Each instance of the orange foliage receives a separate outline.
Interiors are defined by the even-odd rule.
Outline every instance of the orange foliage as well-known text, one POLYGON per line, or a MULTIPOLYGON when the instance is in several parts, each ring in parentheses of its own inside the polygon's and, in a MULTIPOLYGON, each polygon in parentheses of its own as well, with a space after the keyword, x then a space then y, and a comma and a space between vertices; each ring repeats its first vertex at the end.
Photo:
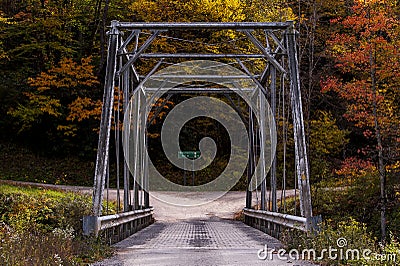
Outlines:
POLYGON ((28 79, 28 83, 34 90, 25 93, 28 99, 28 105, 19 105, 17 109, 11 109, 9 113, 20 120, 22 124, 21 130, 29 129, 32 123, 39 120, 44 114, 54 118, 58 118, 56 128, 67 136, 74 136, 79 128, 79 124, 85 120, 94 119, 100 119, 102 105, 100 100, 92 98, 99 90, 99 82, 94 74, 94 67, 91 63, 91 57, 81 59, 80 63, 75 62, 69 58, 63 58, 58 65, 53 67, 46 72, 40 73, 37 77, 28 79))
POLYGON ((400 97, 398 89, 400 85, 400 41, 398 37, 400 33, 400 23, 390 5, 382 1, 372 1, 364 2, 355 3, 351 15, 344 18, 333 19, 332 23, 341 27, 340 33, 335 33, 328 42, 328 50, 335 61, 336 69, 346 76, 346 80, 331 76, 326 78, 322 83, 322 92, 326 93, 330 91, 337 93, 339 97, 346 100, 347 106, 346 119, 352 122, 358 127, 365 130, 364 136, 374 137, 370 129, 374 127, 373 102, 376 98, 378 123, 381 129, 383 138, 400 134, 399 127, 394 128, 392 123, 400 123, 400 116, 396 102, 396 98, 400 97), (374 71, 376 92, 373 90, 371 76, 374 71))
POLYGON ((99 83, 97 79, 94 75, 94 67, 91 63, 91 57, 87 57, 82 59, 80 64, 78 64, 69 58, 62 58, 58 65, 52 68, 46 72, 42 72, 38 77, 34 78, 29 78, 28 82, 31 87, 35 87, 39 91, 44 91, 52 89, 70 89, 69 93, 74 94, 79 94, 79 88, 83 86, 91 88, 95 88, 99 83))
POLYGON ((368 172, 372 172, 376 170, 376 167, 371 163, 373 162, 358 159, 354 157, 350 157, 345 160, 342 165, 341 169, 335 171, 336 174, 344 176, 350 178, 360 177, 361 176, 368 172))
POLYGON ((68 121, 76 121, 80 122, 86 119, 92 118, 100 120, 101 112, 101 108, 102 104, 100 100, 95 101, 87 97, 82 98, 78 96, 78 98, 74 100, 71 104, 68 105, 70 112, 66 119, 68 121))

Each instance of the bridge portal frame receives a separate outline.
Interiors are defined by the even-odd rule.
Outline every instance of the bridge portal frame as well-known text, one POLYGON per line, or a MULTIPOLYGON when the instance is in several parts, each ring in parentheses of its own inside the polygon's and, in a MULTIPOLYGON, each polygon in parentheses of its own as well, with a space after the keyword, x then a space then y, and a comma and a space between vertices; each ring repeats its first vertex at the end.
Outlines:
MULTIPOLYGON (((110 137, 111 133, 114 98, 114 89, 118 83, 124 96, 123 109, 127 108, 129 99, 140 85, 156 72, 163 59, 171 58, 210 59, 233 58, 242 67, 243 71, 261 87, 264 93, 270 92, 272 111, 276 112, 275 96, 277 89, 277 72, 285 74, 290 83, 291 106, 293 123, 297 185, 299 190, 301 217, 312 218, 312 207, 310 189, 310 177, 307 153, 302 107, 296 37, 293 21, 279 22, 243 22, 221 23, 214 22, 178 23, 144 23, 112 21, 108 35, 108 50, 101 120, 94 178, 93 207, 93 216, 98 217, 102 216, 102 201, 108 174, 110 151, 110 137), (145 53, 146 49, 164 32, 172 30, 176 31, 195 30, 232 30, 243 33, 252 44, 258 49, 258 53, 249 54, 243 53, 209 54, 189 53, 145 53), (260 75, 253 75, 241 60, 250 58, 262 58, 267 62, 264 69, 260 75), (154 58, 161 59, 151 71, 145 75, 139 75, 135 63, 142 58, 154 58), (139 43, 139 36, 142 31, 151 31, 150 36, 143 42, 139 43), (261 30, 265 33, 265 42, 261 41, 252 31, 261 30), (276 36, 275 31, 282 31, 282 36, 276 36), (134 90, 128 90, 133 86, 134 90), (129 50, 133 45, 133 49, 129 50)), ((129 200, 130 174, 126 162, 123 173, 124 187, 124 212, 132 211, 129 207, 129 200)), ((274 159, 270 175, 272 195, 272 212, 276 212, 277 208, 276 181, 276 163, 274 159)), ((266 179, 261 186, 261 209, 266 210, 266 179)), ((248 164, 248 185, 254 170, 254 163, 253 156, 250 156, 248 164)), ((144 190, 144 206, 139 206, 135 203, 133 209, 149 207, 149 197, 148 192, 144 190)), ((246 208, 251 209, 252 195, 248 188, 246 196, 246 208)), ((134 185, 134 192, 137 198, 138 187, 134 185)), ((254 137, 249 133, 250 142, 254 141, 254 137)), ((147 145, 144 140, 143 145, 147 145)), ((250 150, 250 155, 254 151, 250 150)))

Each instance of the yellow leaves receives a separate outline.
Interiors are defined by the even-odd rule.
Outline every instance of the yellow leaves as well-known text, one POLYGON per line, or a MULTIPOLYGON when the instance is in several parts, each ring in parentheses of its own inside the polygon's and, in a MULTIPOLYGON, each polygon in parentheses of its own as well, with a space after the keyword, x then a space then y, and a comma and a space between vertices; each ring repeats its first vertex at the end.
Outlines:
POLYGON ((33 123, 40 123, 42 116, 50 116, 55 122, 55 127, 58 131, 62 131, 66 136, 75 136, 79 128, 79 123, 89 119, 100 119, 101 111, 101 101, 92 99, 99 82, 93 73, 95 68, 91 63, 91 57, 84 58, 78 63, 68 58, 63 58, 58 64, 47 71, 40 73, 37 77, 28 79, 28 83, 32 89, 31 91, 24 93, 28 100, 26 105, 20 105, 15 109, 9 110, 9 114, 19 119, 21 126, 21 131, 30 128, 33 123), (66 121, 69 124, 65 125, 66 121))
POLYGON ((288 7, 284 2, 276 0, 272 0, 264 1, 257 0, 250 2, 252 3, 245 7, 246 21, 268 22, 275 21, 280 21, 295 20, 296 18, 291 8, 288 7))
POLYGON ((94 101, 92 99, 85 97, 84 98, 78 97, 78 98, 74 100, 71 104, 68 105, 69 110, 70 110, 69 114, 66 119, 68 121, 76 121, 80 122, 86 119, 92 118, 99 119, 101 115, 101 110, 102 104, 100 100, 94 101))
POLYGON ((318 156, 335 155, 340 152, 344 145, 348 144, 348 139, 346 139, 346 135, 348 135, 348 132, 339 129, 337 125, 335 120, 329 112, 320 111, 316 120, 311 120, 311 134, 310 139, 311 143, 311 147, 314 153, 314 156, 318 156))
POLYGON ((199 22, 197 21, 224 22, 256 21, 260 22, 294 20, 295 16, 290 8, 280 1, 276 0, 270 0, 264 1, 258 0, 250 2, 238 0, 187 0, 181 1, 167 0, 153 1, 134 1, 129 7, 133 12, 137 20, 149 22, 153 21, 174 22, 199 22))
POLYGON ((60 100, 52 98, 52 97, 45 95, 41 95, 30 93, 25 93, 25 95, 29 98, 30 102, 30 104, 40 110, 43 114, 47 114, 51 116, 57 117, 61 115, 60 110, 59 112, 59 107, 61 107, 60 100))
POLYGON ((39 77, 35 78, 28 78, 28 83, 30 86, 37 87, 37 90, 40 91, 45 91, 50 89, 52 85, 53 87, 54 85, 54 81, 56 78, 56 76, 50 75, 48 73, 42 72, 39 77))
POLYGON ((160 1, 148 1, 134 1, 128 8, 133 11, 135 17, 140 21, 150 22, 159 21, 167 22, 180 21, 187 21, 184 15, 185 14, 187 15, 188 12, 184 12, 183 8, 183 4, 179 5, 179 1, 162 0, 160 1))
POLYGON ((386 4, 387 1, 385 0, 358 0, 356 1, 362 5, 367 6, 371 4, 386 4))
POLYGON ((345 45, 344 45, 336 43, 337 44, 332 45, 331 48, 330 52, 334 55, 338 56, 339 55, 343 54, 350 51, 349 50, 345 45))
POLYGON ((78 64, 69 58, 64 58, 59 62, 58 66, 52 67, 49 71, 41 73, 38 77, 34 78, 28 78, 28 84, 32 87, 36 87, 39 91, 43 91, 48 90, 52 88, 62 89, 63 88, 75 88, 79 86, 94 86, 100 84, 96 78, 93 74, 94 68, 91 64, 91 57, 81 59, 81 64, 78 64))
POLYGON ((58 125, 57 128, 58 131, 62 131, 63 132, 65 136, 69 136, 73 137, 76 136, 76 133, 78 129, 76 125, 58 125))
POLYGON ((60 109, 61 105, 59 100, 46 95, 40 95, 28 92, 23 94, 28 97, 28 103, 26 106, 22 105, 18 105, 16 109, 12 108, 7 113, 20 121, 21 127, 20 132, 31 128, 32 124, 37 122, 41 116, 46 115, 57 117, 61 116, 60 109))
POLYGON ((399 160, 394 163, 390 165, 388 165, 386 166, 386 170, 388 173, 393 172, 399 171, 400 169, 400 160, 399 160))
POLYGON ((218 21, 222 22, 237 21, 243 21, 245 18, 244 9, 243 11, 244 5, 242 1, 234 0, 228 1, 230 0, 195 0, 187 3, 186 6, 189 10, 193 10, 195 14, 198 14, 206 16, 208 21, 218 21))
POLYGON ((147 136, 150 138, 155 139, 160 137, 160 134, 158 133, 147 133, 147 136))

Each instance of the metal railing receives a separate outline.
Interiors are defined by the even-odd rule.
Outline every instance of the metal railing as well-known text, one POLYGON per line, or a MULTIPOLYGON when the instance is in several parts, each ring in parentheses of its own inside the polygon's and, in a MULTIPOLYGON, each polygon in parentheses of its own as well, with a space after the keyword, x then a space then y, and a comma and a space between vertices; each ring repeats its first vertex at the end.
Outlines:
POLYGON ((318 232, 318 224, 322 221, 321 216, 316 216, 307 218, 303 217, 280 213, 267 211, 263 210, 259 210, 244 208, 243 213, 245 217, 245 223, 264 232, 277 238, 279 238, 282 230, 282 227, 287 228, 294 229, 309 233, 312 232, 318 232))
POLYGON ((137 210, 116 214, 104 216, 85 216, 83 219, 83 227, 84 235, 93 235, 95 236, 104 235, 108 240, 110 244, 118 242, 126 238, 145 227, 149 225, 154 222, 153 215, 153 208, 146 208, 148 209, 137 210))

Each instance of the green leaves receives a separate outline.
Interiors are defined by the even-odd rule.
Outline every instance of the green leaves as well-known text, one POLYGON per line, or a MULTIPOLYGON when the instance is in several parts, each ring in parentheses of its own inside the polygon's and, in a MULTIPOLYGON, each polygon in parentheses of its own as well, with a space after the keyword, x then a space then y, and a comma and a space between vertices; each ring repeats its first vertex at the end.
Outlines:
POLYGON ((346 136, 349 132, 339 129, 337 125, 335 120, 329 112, 321 111, 317 114, 317 119, 311 121, 311 132, 310 139, 313 156, 320 157, 337 156, 338 154, 348 142, 346 136))

